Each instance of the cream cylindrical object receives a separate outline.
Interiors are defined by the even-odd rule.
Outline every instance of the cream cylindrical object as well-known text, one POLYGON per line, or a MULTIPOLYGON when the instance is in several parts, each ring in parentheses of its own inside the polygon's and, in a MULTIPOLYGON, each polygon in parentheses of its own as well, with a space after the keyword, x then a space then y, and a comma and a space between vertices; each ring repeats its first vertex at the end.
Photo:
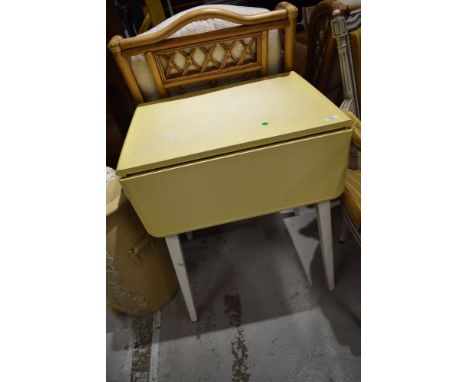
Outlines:
POLYGON ((177 281, 170 257, 164 240, 151 237, 144 228, 132 207, 122 192, 119 182, 112 169, 107 168, 106 216, 106 276, 107 298, 109 304, 114 310, 134 316, 142 316, 156 311, 166 304, 176 292, 177 286, 177 281))

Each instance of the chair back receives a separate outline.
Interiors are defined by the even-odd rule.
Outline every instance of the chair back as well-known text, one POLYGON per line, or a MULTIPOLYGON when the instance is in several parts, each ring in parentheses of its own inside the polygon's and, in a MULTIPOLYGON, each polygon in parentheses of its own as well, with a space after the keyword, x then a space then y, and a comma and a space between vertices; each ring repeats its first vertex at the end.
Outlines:
POLYGON ((108 45, 131 93, 135 104, 144 102, 145 98, 135 75, 132 64, 135 56, 142 57, 149 70, 150 79, 160 98, 169 97, 171 90, 184 91, 183 87, 207 82, 215 87, 219 79, 248 74, 257 73, 263 76, 268 74, 268 45, 269 31, 279 29, 284 31, 284 58, 283 71, 292 71, 294 49, 297 8, 287 2, 281 2, 274 11, 249 15, 239 14, 225 9, 213 8, 194 9, 185 13, 174 21, 156 32, 127 38, 113 36, 108 45), (236 24, 236 26, 182 37, 171 37, 185 26, 196 21, 218 19, 236 24))

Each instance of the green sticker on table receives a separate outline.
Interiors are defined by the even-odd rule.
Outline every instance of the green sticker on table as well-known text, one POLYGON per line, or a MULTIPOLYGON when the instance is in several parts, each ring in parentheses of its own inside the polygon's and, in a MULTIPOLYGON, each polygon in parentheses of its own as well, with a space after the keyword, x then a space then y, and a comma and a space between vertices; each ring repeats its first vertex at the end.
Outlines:
POLYGON ((266 122, 262 122, 263 127, 264 126, 266 126, 270 123, 266 122))

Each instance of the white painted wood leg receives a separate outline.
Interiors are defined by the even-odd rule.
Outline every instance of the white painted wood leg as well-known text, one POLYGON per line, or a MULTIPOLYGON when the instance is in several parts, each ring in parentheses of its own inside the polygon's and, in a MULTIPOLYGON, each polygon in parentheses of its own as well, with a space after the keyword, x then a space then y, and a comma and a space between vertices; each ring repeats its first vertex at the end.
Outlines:
POLYGON ((189 241, 193 239, 193 232, 191 231, 187 232, 186 231, 185 235, 187 239, 188 241, 189 239, 189 241))
POLYGON ((334 275, 333 243, 332 236, 331 211, 330 201, 326 201, 321 203, 316 204, 315 207, 319 231, 321 249, 328 287, 330 291, 335 288, 334 275))
POLYGON ((296 208, 293 209, 294 213, 295 216, 299 216, 300 214, 300 207, 296 208))
POLYGON ((185 302, 190 318, 192 322, 196 322, 198 320, 192 293, 189 281, 184 259, 182 249, 178 235, 173 235, 165 238, 177 277, 185 302))

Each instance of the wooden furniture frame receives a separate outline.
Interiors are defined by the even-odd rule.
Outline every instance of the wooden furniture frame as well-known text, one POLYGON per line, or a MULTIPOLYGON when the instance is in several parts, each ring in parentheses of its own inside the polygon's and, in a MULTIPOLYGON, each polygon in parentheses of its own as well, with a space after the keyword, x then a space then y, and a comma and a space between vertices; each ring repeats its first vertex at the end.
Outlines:
MULTIPOLYGON (((352 52, 349 37, 349 31, 353 30, 361 26, 361 14, 360 9, 354 11, 345 19, 341 10, 337 9, 333 11, 333 18, 331 21, 331 28, 333 37, 336 41, 336 45, 338 54, 342 81, 344 99, 340 106, 340 109, 354 113, 360 119, 360 107, 355 75, 352 52)), ((340 242, 344 242, 348 228, 360 246, 361 238, 360 230, 354 225, 350 216, 342 204, 343 220, 341 233, 339 239, 340 242)), ((360 172, 360 150, 361 134, 360 129, 355 129, 353 133, 356 139, 353 138, 353 145, 350 152, 358 158, 357 167, 360 172)))
POLYGON ((333 65, 337 53, 336 42, 333 36, 331 28, 331 22, 334 11, 339 11, 342 16, 347 16, 353 11, 360 8, 360 3, 346 5, 336 0, 324 0, 314 7, 307 24, 308 28, 307 62, 306 69, 306 79, 322 92, 326 92, 331 77, 333 65))
POLYGON ((348 31, 357 28, 361 22, 361 15, 360 10, 355 11, 351 16, 346 19, 343 16, 341 10, 335 10, 333 13, 333 18, 331 21, 331 30, 336 43, 340 66, 344 99, 340 107, 341 109, 353 112, 360 119, 360 108, 356 82, 355 73, 348 31))
POLYGON ((158 92, 161 98, 169 97, 169 88, 179 89, 187 85, 209 82, 212 86, 216 86, 216 81, 223 78, 256 72, 264 76, 268 74, 268 31, 276 29, 284 30, 284 60, 283 71, 292 71, 294 51, 297 8, 288 2, 280 2, 274 11, 251 15, 242 15, 222 9, 210 8, 198 9, 188 12, 160 31, 151 34, 126 38, 115 36, 111 39, 108 45, 130 91, 136 105, 142 103, 144 99, 131 67, 130 57, 143 54, 149 67, 158 92), (220 19, 240 25, 233 27, 184 37, 170 38, 176 31, 193 22, 208 19, 220 19), (224 57, 220 60, 213 57, 213 51, 216 44, 224 49, 224 57), (239 58, 233 57, 231 52, 235 44, 242 44, 243 52, 239 58), (202 52, 205 58, 201 64, 192 59, 195 51, 202 52), (185 59, 185 64, 182 68, 174 62, 174 55, 182 55, 185 59))
MULTIPOLYGON (((342 226, 339 240, 342 244, 345 240, 347 235, 347 231, 350 230, 358 244, 361 245, 361 235, 360 231, 361 227, 360 219, 361 209, 361 171, 360 167, 357 169, 348 169, 347 171, 345 183, 345 189, 341 197, 341 207, 343 215, 342 226), (359 219, 357 219, 357 213, 359 213, 359 219)), ((357 118, 351 113, 347 113, 355 122, 353 129, 352 145, 351 148, 360 152, 361 146, 361 134, 360 123, 356 125, 357 118)))
POLYGON ((140 34, 145 32, 153 26, 157 25, 166 19, 162 5, 160 0, 145 0, 145 5, 144 10, 145 16, 143 21, 140 27, 139 32, 140 34))

